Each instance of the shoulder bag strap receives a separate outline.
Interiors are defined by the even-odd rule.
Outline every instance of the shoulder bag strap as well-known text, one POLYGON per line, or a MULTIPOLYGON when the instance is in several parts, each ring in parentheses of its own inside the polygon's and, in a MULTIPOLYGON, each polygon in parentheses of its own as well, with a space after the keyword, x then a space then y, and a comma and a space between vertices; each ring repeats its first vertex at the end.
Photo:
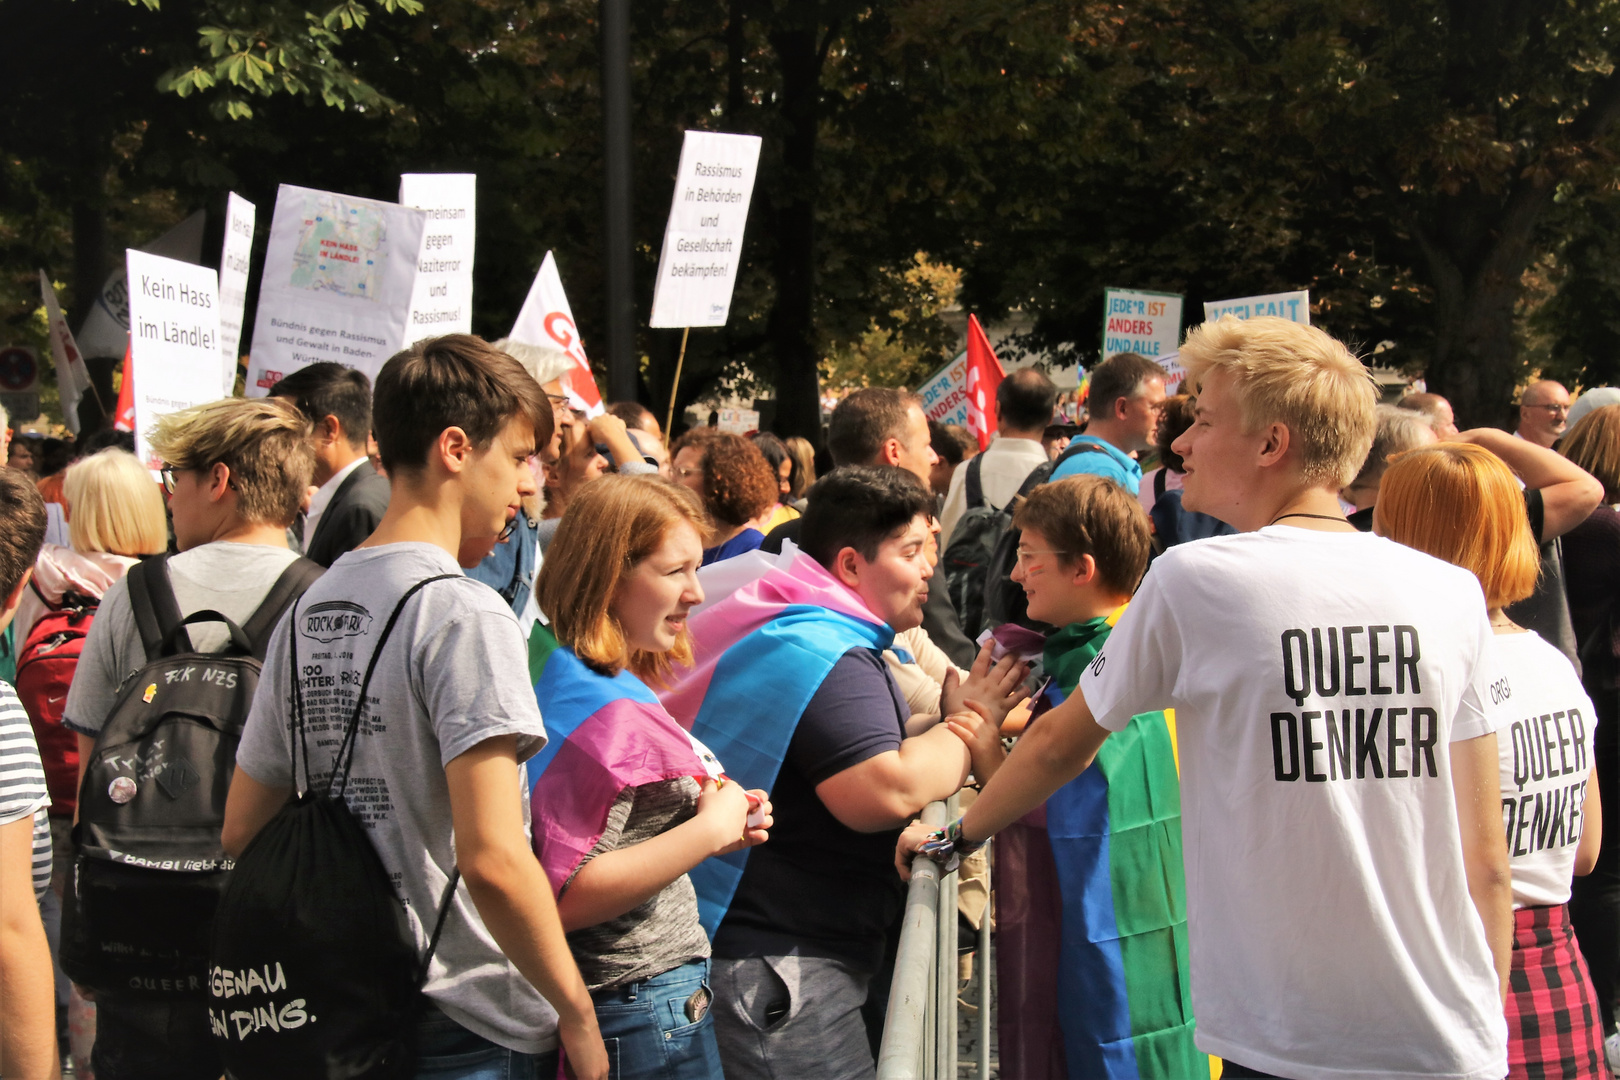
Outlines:
POLYGON ((325 571, 320 565, 304 558, 299 558, 290 563, 279 576, 262 602, 241 628, 251 645, 252 655, 262 661, 266 653, 274 628, 291 602, 302 594, 325 571))
POLYGON ((982 453, 973 457, 968 463, 965 484, 967 505, 970 509, 985 506, 982 484, 982 471, 983 457, 982 453))
POLYGON ((1168 472, 1167 467, 1161 466, 1154 476, 1154 492, 1155 500, 1162 498, 1165 493, 1167 486, 1167 478, 1168 472))
MULTIPOLYGON (((173 589, 168 566, 168 554, 163 554, 137 563, 128 570, 128 591, 135 620, 149 663, 162 658, 165 639, 181 624, 182 617, 173 589)), ((189 633, 182 629, 176 637, 177 648, 186 652, 193 651, 189 633)))
MULTIPOLYGON (((406 604, 415 594, 427 585, 440 580, 463 576, 459 574, 441 574, 416 582, 401 597, 389 617, 378 640, 359 688, 354 711, 348 722, 334 761, 334 773, 328 789, 328 797, 342 797, 353 762, 360 720, 366 707, 369 684, 392 631, 406 604)), ((295 686, 298 682, 296 669, 294 675, 295 686)))

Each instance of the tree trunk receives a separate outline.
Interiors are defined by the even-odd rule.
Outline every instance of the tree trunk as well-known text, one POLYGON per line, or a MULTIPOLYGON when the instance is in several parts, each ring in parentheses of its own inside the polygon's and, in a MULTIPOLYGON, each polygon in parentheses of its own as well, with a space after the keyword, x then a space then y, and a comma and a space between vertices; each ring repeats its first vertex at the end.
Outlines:
POLYGON ((780 104, 782 172, 770 213, 776 247, 773 262, 776 293, 766 332, 777 363, 777 432, 805 437, 818 446, 821 440, 817 341, 815 335, 813 297, 814 288, 816 175, 815 160, 822 54, 818 46, 817 23, 813 16, 804 23, 773 31, 769 39, 779 61, 782 80, 780 104))

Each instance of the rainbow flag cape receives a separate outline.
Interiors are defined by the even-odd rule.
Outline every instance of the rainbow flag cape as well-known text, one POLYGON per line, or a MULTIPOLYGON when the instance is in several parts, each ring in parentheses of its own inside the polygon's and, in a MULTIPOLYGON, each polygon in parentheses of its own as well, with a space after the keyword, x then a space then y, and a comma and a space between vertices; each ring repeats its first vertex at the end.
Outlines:
POLYGON ((609 679, 592 670, 539 626, 530 643, 531 671, 536 672, 535 693, 549 737, 545 747, 527 762, 535 849, 554 890, 558 890, 601 838, 614 800, 625 788, 688 776, 702 778, 710 774, 690 736, 670 718, 649 688, 626 670, 609 679))
MULTIPOLYGON (((1173 727, 1163 712, 1135 716, 1124 730, 1109 736, 1091 767, 1046 802, 1046 823, 1061 901, 1057 987, 1057 1015, 1070 1077, 1183 1078, 1209 1076, 1209 1062, 1193 1043, 1179 793, 1173 727)), ((1081 673, 1100 649, 1122 609, 1114 615, 1064 627, 1049 637, 1044 659, 1054 705, 1073 692, 1081 673)))
MULTIPOLYGON (((802 712, 838 659, 854 647, 881 650, 892 645, 894 632, 868 610, 863 601, 806 554, 786 562, 689 618, 695 660, 658 696, 669 713, 725 763, 728 775, 751 789, 771 790, 802 712)), ((747 850, 709 859, 689 873, 697 894, 701 922, 712 938, 731 901, 747 861, 747 850)))

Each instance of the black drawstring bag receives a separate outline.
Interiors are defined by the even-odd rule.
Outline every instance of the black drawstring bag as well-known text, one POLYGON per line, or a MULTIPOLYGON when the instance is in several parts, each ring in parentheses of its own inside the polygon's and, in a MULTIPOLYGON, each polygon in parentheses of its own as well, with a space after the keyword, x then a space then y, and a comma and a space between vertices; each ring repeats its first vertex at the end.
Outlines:
POLYGON ((424 1001, 421 991, 459 880, 459 870, 450 877, 425 954, 418 957, 406 912, 371 841, 343 798, 372 676, 404 604, 421 588, 450 574, 417 582, 399 601, 376 643, 323 794, 312 791, 296 642, 298 610, 294 605, 289 633, 293 690, 294 783, 301 757, 305 786, 251 841, 237 862, 215 917, 207 987, 211 1027, 231 1080, 286 1080, 293 1077, 333 1080, 389 1080, 412 1076, 415 1066, 414 1028, 424 1001))

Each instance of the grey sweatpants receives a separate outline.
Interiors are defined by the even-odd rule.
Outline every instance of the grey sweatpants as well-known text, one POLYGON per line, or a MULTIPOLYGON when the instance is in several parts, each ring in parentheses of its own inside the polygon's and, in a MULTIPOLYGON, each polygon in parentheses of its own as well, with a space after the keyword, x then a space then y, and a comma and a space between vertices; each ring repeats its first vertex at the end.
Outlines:
POLYGON ((711 962, 711 985, 715 995, 714 1013, 715 1031, 727 1080, 874 1080, 875 1066, 860 1010, 867 997, 870 977, 837 960, 794 956, 769 956, 736 960, 714 958, 711 962), (778 1018, 768 1023, 767 1013, 778 1018))

